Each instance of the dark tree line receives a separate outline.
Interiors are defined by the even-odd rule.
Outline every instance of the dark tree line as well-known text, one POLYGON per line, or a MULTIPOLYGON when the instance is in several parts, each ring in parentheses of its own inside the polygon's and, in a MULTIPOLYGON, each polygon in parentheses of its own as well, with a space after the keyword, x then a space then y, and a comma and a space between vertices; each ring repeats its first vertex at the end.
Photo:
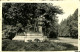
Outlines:
POLYGON ((78 9, 76 9, 75 12, 66 19, 62 20, 62 21, 59 27, 59 36, 70 37, 74 38, 78 38, 78 9))

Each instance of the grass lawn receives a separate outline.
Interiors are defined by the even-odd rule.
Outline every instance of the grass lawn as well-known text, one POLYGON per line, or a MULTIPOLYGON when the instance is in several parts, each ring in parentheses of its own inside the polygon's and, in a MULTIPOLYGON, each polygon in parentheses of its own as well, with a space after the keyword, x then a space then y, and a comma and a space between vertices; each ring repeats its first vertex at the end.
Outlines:
POLYGON ((63 50, 61 51, 68 50, 78 50, 78 47, 74 46, 70 44, 58 42, 52 42, 48 41, 42 42, 29 42, 17 41, 5 39, 5 40, 2 41, 2 50, 5 51, 59 51, 63 50))

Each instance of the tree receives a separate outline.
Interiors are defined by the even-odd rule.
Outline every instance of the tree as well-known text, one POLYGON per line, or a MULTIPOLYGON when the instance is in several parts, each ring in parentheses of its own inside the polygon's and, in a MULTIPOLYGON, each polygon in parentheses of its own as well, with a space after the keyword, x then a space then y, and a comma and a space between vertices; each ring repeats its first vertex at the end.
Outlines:
POLYGON ((28 27, 26 28, 30 27, 29 30, 30 28, 35 29, 36 26, 37 28, 37 18, 39 18, 41 16, 45 17, 45 19, 44 24, 46 24, 42 26, 44 27, 45 26, 46 31, 50 31, 48 32, 53 31, 54 28, 55 30, 54 26, 56 23, 55 24, 56 19, 55 19, 57 14, 59 14, 63 13, 62 10, 63 9, 61 9, 57 6, 53 6, 53 4, 47 3, 3 3, 2 12, 3 10, 2 15, 3 19, 3 23, 6 25, 11 25, 16 27, 18 23, 22 23, 21 24, 22 27, 20 28, 24 28, 28 27))
POLYGON ((69 28, 70 36, 74 38, 78 38, 78 9, 76 9, 73 15, 69 18, 70 22, 68 25, 70 29, 69 28))
POLYGON ((76 9, 74 13, 72 15, 68 16, 68 18, 63 20, 60 25, 59 30, 59 36, 70 37, 74 38, 78 38, 78 9, 76 9))

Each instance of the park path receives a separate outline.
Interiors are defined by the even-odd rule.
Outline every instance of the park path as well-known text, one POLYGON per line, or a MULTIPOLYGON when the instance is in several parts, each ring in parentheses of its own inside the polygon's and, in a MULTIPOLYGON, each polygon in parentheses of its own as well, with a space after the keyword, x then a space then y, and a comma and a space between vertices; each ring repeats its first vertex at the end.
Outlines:
POLYGON ((78 39, 67 38, 63 37, 58 37, 58 39, 52 40, 50 41, 59 42, 71 44, 78 47, 78 39))

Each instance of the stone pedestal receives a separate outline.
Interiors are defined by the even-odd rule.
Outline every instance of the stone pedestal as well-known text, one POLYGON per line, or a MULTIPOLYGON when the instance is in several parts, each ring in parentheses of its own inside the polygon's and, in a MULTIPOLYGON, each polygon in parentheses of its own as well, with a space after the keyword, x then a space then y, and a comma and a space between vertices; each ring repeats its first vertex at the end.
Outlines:
POLYGON ((34 42, 35 40, 36 39, 40 39, 38 40, 43 41, 45 39, 43 35, 42 34, 38 34, 36 33, 30 34, 28 33, 26 37, 25 35, 25 42, 31 41, 30 40, 34 42))
POLYGON ((39 31, 43 36, 42 31, 42 26, 38 26, 39 30, 39 31))
POLYGON ((24 41, 25 40, 25 36, 21 36, 17 35, 18 36, 15 36, 12 40, 24 41))

